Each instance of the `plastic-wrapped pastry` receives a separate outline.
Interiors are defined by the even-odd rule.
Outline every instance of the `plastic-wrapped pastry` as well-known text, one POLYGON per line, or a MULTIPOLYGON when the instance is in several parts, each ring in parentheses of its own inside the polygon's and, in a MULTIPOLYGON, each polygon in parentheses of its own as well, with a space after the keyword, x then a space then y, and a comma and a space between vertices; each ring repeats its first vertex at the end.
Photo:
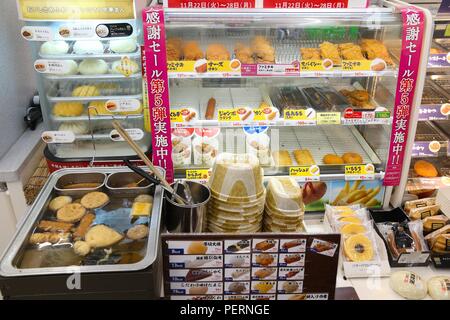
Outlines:
POLYGON ((92 85, 83 85, 75 88, 72 92, 72 96, 75 97, 83 97, 94 96, 98 96, 100 95, 100 91, 96 86, 92 85))
POLYGON ((229 60, 230 58, 230 54, 223 44, 215 43, 208 45, 206 52, 206 58, 209 60, 229 60))
POLYGON ((128 38, 130 39, 125 39, 111 40, 110 43, 110 47, 109 45, 110 50, 116 53, 131 53, 135 51, 137 46, 137 44, 136 39, 132 38, 128 38))
POLYGON ((238 59, 241 63, 246 64, 251 64, 255 63, 255 61, 253 57, 253 53, 250 47, 247 46, 242 43, 236 43, 235 49, 234 51, 236 59, 238 59))
POLYGON ((362 50, 367 57, 368 59, 372 60, 378 58, 382 59, 388 64, 393 66, 393 62, 388 51, 386 47, 381 41, 374 39, 362 39, 361 44, 361 46, 362 50))
POLYGON ((339 50, 340 54, 344 60, 365 60, 365 58, 362 53, 361 47, 358 45, 351 43, 344 43, 338 45, 339 50))
POLYGON ((429 295, 435 300, 450 300, 450 277, 448 276, 435 276, 428 280, 428 283, 427 283, 429 295))
POLYGON ((63 41, 49 41, 44 43, 43 43, 40 49, 40 54, 43 55, 56 55, 67 54, 69 50, 69 46, 67 42, 63 41))
POLYGON ((166 50, 167 60, 170 61, 176 61, 181 60, 182 52, 181 48, 182 44, 182 40, 178 38, 171 38, 166 40, 166 50))
POLYGON ((197 41, 188 41, 184 43, 182 47, 184 60, 196 60, 201 59, 205 56, 204 55, 197 41))
POLYGON ((425 298, 427 294, 427 286, 424 280, 416 273, 409 271, 397 271, 391 275, 390 280, 390 285, 393 290, 401 296, 407 299, 412 299, 416 300, 425 298))
POLYGON ((104 48, 102 42, 98 40, 90 40, 88 41, 85 40, 81 41, 76 41, 73 47, 73 52, 76 54, 100 54, 104 53, 104 48))
POLYGON ((257 36, 252 40, 251 44, 251 48, 255 56, 255 59, 257 63, 275 63, 275 50, 268 40, 265 37, 261 36, 257 36))
POLYGON ((108 65, 104 60, 100 59, 85 59, 80 63, 79 68, 79 72, 84 75, 99 75, 108 73, 108 65))
POLYGON ((278 151, 274 151, 273 153, 273 157, 276 165, 279 166, 292 166, 293 164, 291 157, 288 151, 286 150, 280 150, 278 151))
POLYGON ((66 70, 65 72, 59 73, 57 74, 60 75, 75 75, 78 73, 79 69, 79 67, 76 61, 72 60, 65 60, 66 70))
POLYGON ((58 131, 69 131, 73 132, 74 135, 80 135, 87 134, 89 131, 88 125, 84 122, 76 121, 78 122, 66 122, 60 125, 58 129, 58 131))
POLYGON ((113 62, 111 68, 111 72, 115 74, 126 74, 126 73, 130 74, 134 74, 138 72, 139 70, 139 65, 134 61, 129 59, 129 63, 124 64, 122 60, 118 60, 113 62))
POLYGON ((304 60, 321 60, 320 50, 317 48, 300 48, 301 59, 304 60))
POLYGON ((338 46, 332 43, 326 41, 322 43, 319 45, 322 59, 328 59, 332 60, 333 64, 336 65, 340 65, 341 63, 341 59, 339 53, 338 46))
POLYGON ((84 109, 84 107, 82 103, 76 102, 59 102, 54 105, 53 110, 52 112, 54 116, 66 117, 79 116, 83 113, 84 109))

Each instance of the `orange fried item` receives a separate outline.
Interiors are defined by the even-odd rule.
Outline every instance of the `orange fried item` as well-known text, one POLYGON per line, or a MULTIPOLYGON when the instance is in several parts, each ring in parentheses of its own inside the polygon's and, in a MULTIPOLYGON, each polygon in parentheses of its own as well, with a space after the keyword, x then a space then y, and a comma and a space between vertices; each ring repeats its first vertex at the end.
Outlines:
POLYGON ((332 60, 333 64, 336 65, 340 65, 341 63, 341 59, 339 53, 338 46, 330 42, 325 41, 319 45, 322 59, 328 59, 332 60))
POLYGON ((184 60, 196 60, 201 59, 205 56, 204 55, 197 41, 189 41, 184 43, 183 48, 183 54, 184 60))
POLYGON ((346 60, 365 60, 365 58, 362 53, 361 47, 355 44, 351 43, 344 43, 338 45, 339 52, 342 58, 346 60))
POLYGON ((301 48, 300 51, 302 60, 321 60, 320 50, 317 48, 301 48))
POLYGON ((386 47, 381 41, 374 39, 362 39, 361 44, 361 46, 362 50, 367 57, 368 59, 372 60, 378 58, 382 59, 388 64, 393 66, 393 62, 388 51, 386 47))
POLYGON ((208 45, 206 52, 206 58, 209 60, 229 60, 230 58, 230 54, 223 44, 215 43, 208 45))

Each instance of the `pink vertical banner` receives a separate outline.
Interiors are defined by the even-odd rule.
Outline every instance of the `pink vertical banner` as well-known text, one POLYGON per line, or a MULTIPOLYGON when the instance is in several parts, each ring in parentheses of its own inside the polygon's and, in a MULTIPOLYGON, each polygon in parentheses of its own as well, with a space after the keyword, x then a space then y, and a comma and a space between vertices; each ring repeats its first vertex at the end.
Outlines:
POLYGON ((143 10, 144 45, 145 49, 145 63, 144 65, 147 83, 148 93, 148 100, 150 115, 152 138, 152 155, 153 163, 166 169, 166 179, 171 183, 174 177, 172 157, 171 131, 170 116, 169 89, 166 55, 165 28, 164 12, 162 6, 153 6, 143 10))
POLYGON ((402 30, 402 46, 395 100, 392 129, 389 149, 389 153, 384 181, 384 186, 395 186, 399 185, 401 178, 408 133, 412 103, 414 96, 419 69, 419 65, 421 56, 422 42, 424 30, 424 14, 418 7, 407 7, 402 10, 403 29, 402 30))

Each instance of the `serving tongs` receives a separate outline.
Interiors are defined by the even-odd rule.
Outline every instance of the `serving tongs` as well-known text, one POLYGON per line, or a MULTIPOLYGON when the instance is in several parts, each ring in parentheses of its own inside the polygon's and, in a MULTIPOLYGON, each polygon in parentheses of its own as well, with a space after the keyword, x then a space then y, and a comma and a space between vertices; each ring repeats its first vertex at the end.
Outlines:
POLYGON ((124 159, 125 164, 132 170, 144 178, 157 185, 159 184, 165 190, 171 194, 175 196, 175 199, 179 204, 184 205, 188 204, 187 201, 177 194, 170 185, 161 173, 155 168, 153 164, 150 160, 140 148, 133 140, 122 126, 117 120, 113 120, 112 124, 119 134, 130 146, 136 153, 140 158, 149 168, 153 175, 149 174, 145 171, 132 164, 128 159, 124 159))

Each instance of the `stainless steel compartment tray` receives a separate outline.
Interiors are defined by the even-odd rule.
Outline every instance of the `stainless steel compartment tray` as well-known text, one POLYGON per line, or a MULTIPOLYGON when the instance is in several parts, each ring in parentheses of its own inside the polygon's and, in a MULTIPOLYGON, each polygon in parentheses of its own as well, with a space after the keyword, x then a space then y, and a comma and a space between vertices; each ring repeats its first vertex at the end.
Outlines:
MULTIPOLYGON (((115 272, 136 271, 145 269, 154 263, 158 252, 163 194, 162 188, 158 186, 155 187, 153 207, 149 221, 149 235, 147 239, 147 246, 145 250, 145 255, 139 262, 130 264, 102 265, 97 265, 93 266, 87 265, 78 266, 37 268, 21 269, 15 266, 14 261, 23 248, 36 224, 42 217, 44 213, 44 208, 47 204, 50 198, 54 193, 54 187, 58 180, 65 175, 72 174, 80 174, 96 172, 107 175, 120 172, 133 172, 127 168, 121 167, 115 168, 86 168, 64 169, 54 172, 49 178, 36 200, 27 213, 24 223, 20 226, 2 258, 0 264, 0 275, 4 277, 12 277, 36 275, 65 274, 71 274, 75 272, 83 273, 104 272, 115 272)), ((165 172, 162 168, 158 168, 163 175, 165 172)))

